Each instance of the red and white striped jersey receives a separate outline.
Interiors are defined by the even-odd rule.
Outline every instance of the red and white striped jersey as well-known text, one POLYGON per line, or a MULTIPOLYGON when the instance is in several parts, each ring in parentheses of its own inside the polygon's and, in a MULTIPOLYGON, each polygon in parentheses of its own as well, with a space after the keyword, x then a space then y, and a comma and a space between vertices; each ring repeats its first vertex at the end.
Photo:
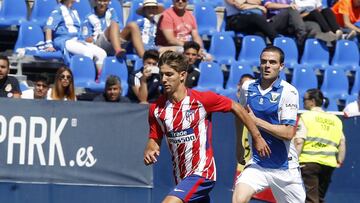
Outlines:
POLYGON ((172 103, 162 96, 154 103, 149 107, 149 121, 150 129, 149 138, 160 139, 165 135, 166 139, 172 157, 173 165, 173 172, 177 183, 189 175, 194 174, 216 181, 216 172, 212 146, 212 135, 211 112, 227 112, 231 110, 232 102, 229 98, 210 92, 200 92, 195 90, 187 89, 187 96, 181 101, 177 103, 172 103))

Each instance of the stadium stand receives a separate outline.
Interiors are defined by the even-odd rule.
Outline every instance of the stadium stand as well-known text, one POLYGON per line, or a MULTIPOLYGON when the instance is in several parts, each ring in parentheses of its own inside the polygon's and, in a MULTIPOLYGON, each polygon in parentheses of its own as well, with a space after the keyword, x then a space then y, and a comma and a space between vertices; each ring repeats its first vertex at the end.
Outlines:
POLYGON ((6 27, 10 26, 19 25, 22 23, 20 22, 26 21, 27 15, 27 8, 24 0, 2 0, 2 4, 0 12, 0 27, 6 27))
POLYGON ((310 38, 312 39, 307 39, 305 42, 303 54, 301 58, 301 63, 302 65, 306 65, 316 69, 321 69, 322 71, 325 67, 329 66, 329 52, 324 42, 322 42, 316 39, 310 38))
POLYGON ((225 64, 229 65, 235 61, 236 52, 236 48, 235 43, 229 32, 219 32, 214 34, 213 33, 210 44, 209 53, 214 57, 214 61, 215 61, 220 64, 225 64))
POLYGON ((212 6, 208 3, 195 3, 193 13, 196 19, 196 20, 198 27, 198 31, 200 35, 201 36, 205 35, 210 36, 217 32, 217 15, 215 11, 213 6, 212 6))
POLYGON ((248 64, 252 66, 258 66, 259 64, 259 57, 262 50, 266 45, 264 40, 262 37, 255 35, 247 35, 243 37, 241 49, 238 58, 239 62, 248 64))
POLYGON ((201 62, 199 65, 200 72, 201 72, 198 83, 197 87, 194 88, 201 91, 208 90, 210 90, 216 92, 221 92, 223 89, 223 85, 224 79, 223 74, 221 68, 218 63, 212 62, 201 62))
POLYGON ((333 67, 330 66, 325 69, 323 83, 321 87, 321 91, 322 91, 325 97, 329 98, 330 101, 335 100, 341 99, 344 100, 346 99, 348 95, 349 85, 348 79, 344 71, 344 70, 333 67))
POLYGON ((339 40, 336 42, 336 46, 333 58, 332 59, 331 65, 338 68, 342 69, 346 71, 350 70, 351 71, 359 70, 359 59, 360 61, 359 54, 359 48, 356 43, 357 42, 346 40, 339 40))
POLYGON ((30 21, 36 23, 42 27, 46 22, 48 18, 50 13, 53 11, 57 4, 57 1, 55 0, 36 0, 33 5, 30 18, 30 21))
POLYGON ((90 58, 79 55, 74 55, 71 59, 70 64, 70 68, 73 73, 75 87, 80 88, 78 87, 84 88, 88 88, 92 86, 95 83, 96 71, 93 61, 90 58))
POLYGON ((298 49, 296 43, 294 39, 289 37, 276 37, 274 40, 274 45, 282 49, 285 55, 284 63, 286 68, 290 68, 291 69, 298 64, 298 60, 299 56, 298 49))

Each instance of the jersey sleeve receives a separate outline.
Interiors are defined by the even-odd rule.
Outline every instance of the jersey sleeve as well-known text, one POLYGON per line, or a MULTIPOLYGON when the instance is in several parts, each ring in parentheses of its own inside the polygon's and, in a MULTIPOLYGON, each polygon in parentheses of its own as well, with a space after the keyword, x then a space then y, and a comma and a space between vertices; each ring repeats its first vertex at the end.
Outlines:
POLYGON ((148 119, 149 127, 149 138, 157 139, 161 140, 163 136, 163 132, 159 124, 156 119, 154 111, 155 111, 155 104, 151 104, 149 108, 149 115, 148 119))
POLYGON ((203 92, 200 96, 199 100, 202 102, 207 112, 228 112, 231 110, 232 104, 232 100, 224 96, 216 94, 212 92, 203 92))
POLYGON ((58 26, 60 23, 62 19, 62 15, 59 9, 55 9, 57 10, 53 10, 50 15, 48 19, 47 20, 45 27, 44 25, 44 30, 49 29, 54 31, 58 26))
POLYGON ((119 23, 119 19, 116 11, 114 8, 111 8, 111 20, 117 22, 115 23, 119 23))
POLYGON ((296 122, 297 114, 299 103, 299 98, 298 91, 292 86, 285 89, 282 96, 282 102, 280 108, 281 108, 280 117, 281 124, 290 125, 295 126, 296 122))

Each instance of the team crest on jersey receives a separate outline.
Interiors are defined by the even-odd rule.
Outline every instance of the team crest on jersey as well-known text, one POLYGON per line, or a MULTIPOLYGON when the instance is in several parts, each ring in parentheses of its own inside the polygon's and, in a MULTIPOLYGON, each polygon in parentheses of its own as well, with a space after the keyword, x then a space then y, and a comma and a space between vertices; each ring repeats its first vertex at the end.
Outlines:
POLYGON ((278 102, 279 96, 280 98, 280 93, 273 92, 269 93, 271 94, 270 102, 273 103, 274 103, 278 102))
POLYGON ((188 122, 192 122, 195 118, 195 114, 194 110, 187 110, 185 114, 185 118, 188 122))

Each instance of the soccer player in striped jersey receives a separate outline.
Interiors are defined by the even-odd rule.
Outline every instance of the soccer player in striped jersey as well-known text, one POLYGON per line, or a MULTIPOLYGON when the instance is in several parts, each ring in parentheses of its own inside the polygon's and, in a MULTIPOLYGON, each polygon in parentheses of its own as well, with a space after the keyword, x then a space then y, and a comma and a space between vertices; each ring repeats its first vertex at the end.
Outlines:
POLYGON ((270 151, 268 146, 260 134, 257 128, 243 107, 239 104, 226 97, 210 92, 201 92, 186 88, 185 85, 188 64, 185 56, 177 52, 167 51, 161 57, 159 62, 161 81, 163 86, 164 94, 154 103, 150 105, 149 112, 149 121, 150 129, 148 142, 144 152, 144 163, 147 165, 155 163, 160 152, 160 146, 163 136, 165 136, 173 161, 173 173, 175 177, 176 186, 172 190, 165 198, 163 203, 202 202, 210 202, 209 192, 213 189, 216 178, 216 172, 211 140, 211 112, 232 112, 245 124, 252 136, 255 148, 262 157, 270 156, 270 151))

